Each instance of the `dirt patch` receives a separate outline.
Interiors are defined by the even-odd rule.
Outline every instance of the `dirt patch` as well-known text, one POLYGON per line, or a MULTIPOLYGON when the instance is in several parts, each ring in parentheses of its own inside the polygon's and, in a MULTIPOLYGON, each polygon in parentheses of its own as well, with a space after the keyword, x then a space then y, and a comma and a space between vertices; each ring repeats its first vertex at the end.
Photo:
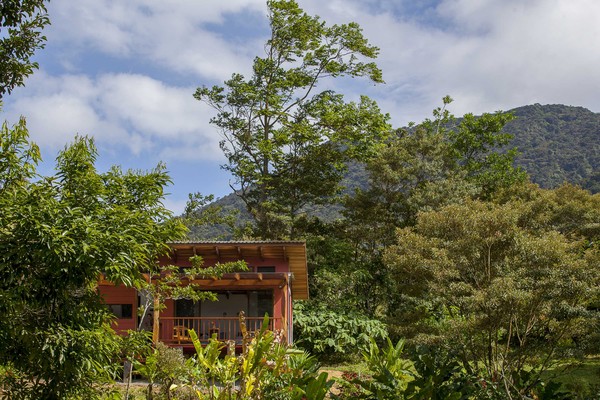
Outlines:
MULTIPOLYGON (((328 369, 320 369, 320 372, 326 372, 328 375, 328 379, 341 379, 344 373, 343 371, 328 369)), ((333 395, 337 396, 340 394, 341 390, 340 386, 336 381, 331 388, 330 393, 333 395)))
POLYGON ((329 379, 337 378, 341 378, 344 372, 338 370, 326 369, 320 369, 320 372, 326 372, 328 375, 329 379))

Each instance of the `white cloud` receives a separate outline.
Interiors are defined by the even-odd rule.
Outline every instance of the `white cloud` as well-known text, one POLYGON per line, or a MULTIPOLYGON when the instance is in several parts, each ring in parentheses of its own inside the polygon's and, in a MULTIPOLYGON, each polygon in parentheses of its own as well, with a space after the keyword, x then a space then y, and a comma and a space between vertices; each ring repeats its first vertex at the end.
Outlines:
POLYGON ((98 102, 101 109, 112 119, 124 121, 131 124, 135 129, 149 136, 171 138, 196 131, 201 124, 200 115, 200 103, 192 97, 193 90, 189 88, 181 88, 169 87, 163 83, 146 76, 126 74, 104 75, 96 82, 100 89, 98 102))
MULTIPOLYGON (((574 103, 600 109, 596 93, 600 85, 597 69, 600 57, 597 44, 600 37, 600 3, 595 0, 505 0, 447 0, 421 3, 393 0, 334 0, 330 1, 300 0, 300 5, 311 14, 318 14, 329 23, 341 23, 354 20, 360 23, 371 42, 381 47, 380 62, 388 85, 371 92, 384 103, 398 105, 391 112, 395 115, 427 115, 443 95, 450 94, 457 98, 456 111, 483 111, 520 105, 533 101, 574 103)), ((252 57, 262 52, 262 39, 250 36, 242 44, 230 37, 236 26, 226 26, 228 13, 244 14, 251 20, 264 21, 266 8, 264 0, 192 1, 133 0, 125 2, 105 0, 57 0, 50 3, 52 22, 50 38, 75 48, 88 47, 106 54, 145 64, 158 65, 184 77, 190 74, 201 83, 220 82, 236 71, 248 73, 252 57)))
MULTIPOLYGON (((479 96, 484 103, 505 104, 515 106, 537 101, 542 102, 583 102, 598 108, 599 104, 590 88, 600 86, 600 73, 589 68, 600 61, 600 50, 596 44, 600 36, 600 26, 595 22, 600 15, 600 3, 587 1, 576 2, 556 1, 504 2, 500 8, 497 2, 486 2, 487 7, 478 7, 470 13, 462 13, 455 8, 450 14, 457 25, 468 25, 469 21, 480 21, 471 25, 475 32, 467 37, 470 41, 466 54, 467 58, 449 69, 450 75, 456 77, 457 87, 479 96)), ((467 8, 473 1, 458 1, 467 8)), ((459 37, 460 43, 467 42, 459 37)))
POLYGON ((562 103, 587 106, 593 110, 600 110, 600 99, 597 95, 600 85, 600 47, 596 46, 600 38, 600 2, 592 0, 534 0, 525 2, 520 0, 447 0, 426 11, 432 18, 424 20, 422 15, 402 15, 391 11, 402 9, 402 5, 393 6, 392 1, 333 1, 318 9, 318 2, 310 0, 309 5, 313 11, 318 10, 325 21, 336 22, 353 19, 359 22, 370 42, 382 48, 377 63, 382 67, 387 85, 371 92, 400 124, 430 115, 430 110, 439 104, 442 96, 450 93, 456 100, 451 109, 456 113, 493 111, 533 103, 562 103))
POLYGON ((51 148, 55 150, 61 148, 67 143, 71 141, 76 134, 86 135, 102 124, 89 100, 96 91, 91 80, 84 76, 72 76, 66 79, 55 79, 40 71, 28 83, 32 89, 27 91, 21 90, 11 97, 6 106, 8 120, 15 121, 20 114, 26 116, 29 131, 33 140, 41 146, 51 148), (28 95, 19 95, 26 92, 28 95))
POLYGON ((260 17, 266 14, 265 2, 257 0, 197 1, 182 0, 165 2, 137 0, 127 1, 93 0, 57 0, 50 3, 50 11, 53 22, 49 35, 52 40, 82 49, 91 48, 110 56, 131 59, 137 57, 181 73, 191 73, 201 77, 223 81, 238 67, 249 61, 260 47, 247 46, 235 47, 225 37, 214 32, 207 28, 207 24, 222 24, 227 13, 240 12, 256 17, 260 17))
POLYGON ((163 202, 163 203, 165 207, 173 212, 173 215, 181 215, 185 209, 185 207, 187 203, 187 199, 174 199, 173 196, 166 196, 163 202))
POLYGON ((218 133, 209 125, 210 109, 192 97, 193 89, 189 87, 170 87, 161 82, 142 75, 120 74, 107 74, 94 79, 77 75, 49 76, 41 72, 29 83, 33 90, 22 91, 7 105, 6 110, 10 120, 15 121, 19 114, 26 115, 32 139, 41 145, 56 150, 62 147, 77 134, 93 136, 100 146, 111 147, 120 153, 125 146, 132 155, 153 154, 160 157, 221 160, 218 148, 218 133))

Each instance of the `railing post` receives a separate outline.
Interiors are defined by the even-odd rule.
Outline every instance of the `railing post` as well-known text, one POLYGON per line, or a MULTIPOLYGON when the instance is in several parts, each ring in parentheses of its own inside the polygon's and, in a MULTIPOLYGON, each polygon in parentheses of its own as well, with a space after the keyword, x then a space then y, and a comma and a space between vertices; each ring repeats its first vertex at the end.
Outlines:
POLYGON ((155 346, 158 343, 159 339, 159 328, 160 330, 159 319, 160 310, 159 306, 160 304, 158 295, 154 295, 154 305, 153 303, 154 310, 153 317, 153 321, 152 340, 155 346))

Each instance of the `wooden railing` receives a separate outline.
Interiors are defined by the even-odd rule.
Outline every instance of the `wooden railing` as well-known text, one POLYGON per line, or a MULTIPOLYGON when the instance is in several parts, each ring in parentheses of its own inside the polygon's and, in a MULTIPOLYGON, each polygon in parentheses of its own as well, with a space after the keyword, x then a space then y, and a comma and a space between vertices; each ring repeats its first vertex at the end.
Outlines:
MULTIPOLYGON (((159 317, 159 339, 166 344, 191 344, 191 339, 189 335, 189 330, 194 330, 198 336, 202 343, 206 343, 211 336, 215 335, 218 340, 225 341, 232 340, 241 343, 242 336, 239 319, 235 317, 159 317)), ((247 331, 251 332, 260 330, 265 317, 245 317, 245 322, 247 331)), ((271 318, 269 320, 268 330, 277 330, 283 328, 281 325, 281 318, 271 318)))

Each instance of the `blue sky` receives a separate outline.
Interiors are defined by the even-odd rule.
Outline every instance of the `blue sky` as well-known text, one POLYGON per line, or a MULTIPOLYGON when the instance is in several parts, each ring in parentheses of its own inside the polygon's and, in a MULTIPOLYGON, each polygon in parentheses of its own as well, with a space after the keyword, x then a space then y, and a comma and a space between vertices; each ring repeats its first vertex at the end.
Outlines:
MULTIPOLYGON (((26 116, 32 138, 41 146, 47 172, 59 150, 77 134, 94 136, 100 151, 100 169, 119 163, 123 168, 147 169, 164 160, 174 181, 165 205, 180 213, 190 191, 221 196, 229 193, 229 176, 218 167, 225 161, 218 146, 219 134, 209 123, 213 111, 192 97, 196 87, 223 83, 234 72, 249 74, 253 57, 263 54, 263 45, 269 33, 265 0, 53 0, 48 4, 52 25, 45 32, 49 43, 35 56, 41 67, 25 84, 4 99, 4 118, 16 123, 19 115, 26 116)), ((377 100, 396 127, 426 118, 447 93, 455 99, 450 109, 456 114, 490 112, 535 103, 576 105, 600 112, 600 1, 590 0, 299 0, 300 7, 330 23, 359 22, 367 38, 382 49, 378 61, 387 84, 375 86, 354 80, 328 83, 352 100, 364 93, 377 100)))

